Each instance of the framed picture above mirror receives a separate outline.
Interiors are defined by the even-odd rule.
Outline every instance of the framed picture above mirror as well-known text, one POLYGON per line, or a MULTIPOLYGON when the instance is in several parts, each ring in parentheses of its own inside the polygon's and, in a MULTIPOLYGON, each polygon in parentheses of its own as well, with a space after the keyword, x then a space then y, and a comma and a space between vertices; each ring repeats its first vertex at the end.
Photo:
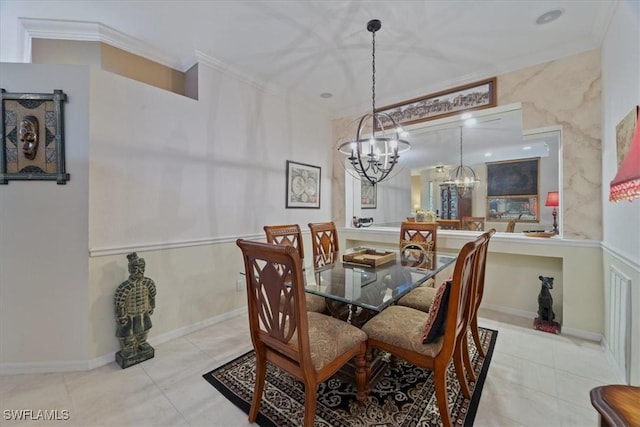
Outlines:
MULTIPOLYGON (((397 125, 408 125, 455 115, 465 112, 495 107, 497 103, 496 90, 496 77, 460 86, 379 108, 377 112, 389 114, 395 121, 397 125)), ((384 127, 392 123, 382 117, 384 127)))

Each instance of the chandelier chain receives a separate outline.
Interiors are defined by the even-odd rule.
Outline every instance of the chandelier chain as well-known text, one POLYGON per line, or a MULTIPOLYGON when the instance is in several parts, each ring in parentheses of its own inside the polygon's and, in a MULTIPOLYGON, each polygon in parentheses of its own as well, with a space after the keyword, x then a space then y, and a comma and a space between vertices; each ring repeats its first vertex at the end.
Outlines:
POLYGON ((358 123, 355 139, 343 142, 338 148, 341 153, 346 155, 353 171, 357 173, 359 179, 368 181, 374 185, 387 179, 397 163, 401 153, 410 150, 411 144, 400 136, 400 130, 394 118, 388 113, 376 111, 375 86, 376 82, 375 77, 376 72, 375 55, 375 34, 381 27, 381 20, 374 19, 367 22, 367 30, 372 33, 372 78, 371 99, 372 111, 361 117, 358 123))
POLYGON ((375 36, 376 30, 372 31, 372 112, 375 113, 375 74, 376 70, 375 65, 375 36))
POLYGON ((463 142, 462 131, 462 126, 460 126, 460 165, 462 168, 463 164, 463 151, 462 146, 463 142))

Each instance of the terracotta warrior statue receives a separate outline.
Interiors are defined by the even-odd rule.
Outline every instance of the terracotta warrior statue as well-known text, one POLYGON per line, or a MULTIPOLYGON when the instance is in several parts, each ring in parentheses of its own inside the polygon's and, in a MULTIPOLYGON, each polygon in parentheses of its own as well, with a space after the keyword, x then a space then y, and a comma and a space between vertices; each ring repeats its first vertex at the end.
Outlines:
POLYGON ((152 347, 146 342, 148 331, 152 326, 150 317, 155 307, 156 288, 152 279, 144 277, 145 261, 134 252, 127 255, 128 263, 129 278, 118 287, 114 297, 117 326, 116 335, 120 341, 121 349, 121 356, 126 359, 131 357, 140 352, 153 351, 152 347))

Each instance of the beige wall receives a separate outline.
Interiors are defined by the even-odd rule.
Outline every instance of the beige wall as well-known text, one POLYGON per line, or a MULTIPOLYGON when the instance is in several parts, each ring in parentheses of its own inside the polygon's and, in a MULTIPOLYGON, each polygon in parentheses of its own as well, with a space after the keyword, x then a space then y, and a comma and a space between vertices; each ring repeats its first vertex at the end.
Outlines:
MULTIPOLYGON (((157 342, 157 338, 178 330, 209 321, 211 318, 246 306, 246 296, 244 292, 244 282, 240 291, 236 291, 236 282, 239 273, 243 268, 239 250, 234 241, 180 248, 150 251, 139 251, 138 255, 146 260, 145 276, 154 280, 157 289, 156 308, 152 317, 153 326, 149 338, 152 343, 157 342)), ((115 333, 113 298, 116 287, 128 277, 126 254, 89 257, 89 289, 90 323, 91 327, 89 355, 90 359, 113 353, 119 346, 115 333)))
MULTIPOLYGON (((182 95, 186 94, 186 73, 176 70, 102 42, 50 39, 42 39, 34 38, 32 42, 32 63, 49 64, 92 65, 125 77, 182 95)), ((189 97, 197 99, 197 67, 190 69, 191 74, 195 73, 195 78, 190 78, 189 97)))
POLYGON ((101 66, 100 42, 94 41, 61 40, 53 39, 47 39, 33 38, 31 48, 31 63, 46 64, 88 65, 101 66))
POLYGON ((108 71, 176 93, 181 94, 185 94, 185 73, 162 65, 155 62, 114 47, 101 42, 101 53, 102 69, 108 71))
POLYGON ((235 284, 242 268, 240 250, 234 245, 237 237, 264 239, 262 225, 272 223, 305 223, 326 220, 330 213, 331 154, 323 142, 330 139, 330 118, 306 104, 294 104, 284 97, 270 94, 213 67, 201 63, 198 69, 200 100, 190 99, 95 67, 45 64, 0 64, 0 87, 45 93, 61 86, 70 99, 65 105, 65 138, 67 169, 72 179, 59 187, 53 181, 12 182, 0 190, 0 230, 0 262, 0 373, 52 372, 88 369, 112 362, 119 345, 115 337, 114 291, 127 277, 126 253, 135 251, 146 259, 146 275, 155 281, 159 292, 149 340, 152 344, 173 338, 242 310, 246 304, 242 285, 239 292, 235 284), (285 209, 286 158, 322 167, 321 209, 285 209))
POLYGON ((502 105, 518 102, 522 103, 523 129, 526 130, 560 125, 562 129, 562 187, 561 192, 562 204, 560 212, 563 224, 563 237, 568 238, 602 240, 602 211, 599 199, 602 184, 601 167, 600 111, 601 105, 601 77, 600 50, 598 49, 498 76, 498 103, 502 105))

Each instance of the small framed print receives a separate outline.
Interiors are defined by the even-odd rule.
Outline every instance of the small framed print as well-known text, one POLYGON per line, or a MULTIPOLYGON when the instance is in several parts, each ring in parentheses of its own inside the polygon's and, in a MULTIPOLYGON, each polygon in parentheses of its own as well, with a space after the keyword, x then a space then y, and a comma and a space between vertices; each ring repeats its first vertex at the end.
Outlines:
POLYGON ((361 209, 375 209, 377 204, 377 195, 376 186, 367 180, 362 178, 361 183, 361 209))
POLYGON ((290 161, 286 161, 286 208, 320 208, 320 203, 321 167, 290 161))
POLYGON ((52 180, 63 186, 70 178, 65 169, 65 159, 63 121, 63 104, 68 99, 61 89, 49 94, 25 93, 9 93, 0 88, 1 102, 1 112, 0 133, 2 140, 0 152, 0 184, 8 184, 8 180, 52 180))

